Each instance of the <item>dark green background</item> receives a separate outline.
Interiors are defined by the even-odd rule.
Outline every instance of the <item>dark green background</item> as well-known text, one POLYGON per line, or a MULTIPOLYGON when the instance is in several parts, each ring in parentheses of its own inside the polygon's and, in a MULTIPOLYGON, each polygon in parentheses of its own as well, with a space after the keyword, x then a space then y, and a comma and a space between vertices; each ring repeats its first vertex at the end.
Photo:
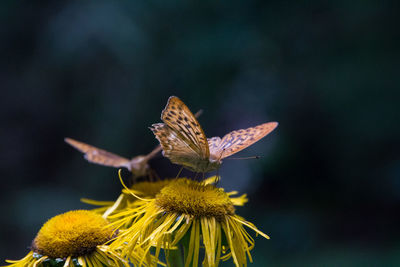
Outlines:
MULTIPOLYGON (((281 124, 272 134, 237 156, 262 155, 260 160, 225 161, 221 171, 223 188, 248 193, 250 203, 236 211, 272 237, 270 241, 257 237, 254 253, 255 266, 278 265, 311 265, 336 266, 400 264, 400 197, 399 54, 398 1, 267 1, 263 0, 197 1, 131 1, 2 1, 0 5, 0 45, 1 129, 0 260, 23 257, 42 222, 59 213, 88 206, 79 202, 80 196, 109 201, 115 199, 121 190, 116 170, 89 164, 62 140, 66 135, 126 156, 148 153, 157 143, 147 126, 160 121, 160 113, 170 95, 178 95, 192 110, 205 109, 200 121, 208 136, 223 135, 228 131, 268 121, 277 121, 281 124)), ((174 176, 179 169, 160 157, 151 163, 164 176, 174 176)))

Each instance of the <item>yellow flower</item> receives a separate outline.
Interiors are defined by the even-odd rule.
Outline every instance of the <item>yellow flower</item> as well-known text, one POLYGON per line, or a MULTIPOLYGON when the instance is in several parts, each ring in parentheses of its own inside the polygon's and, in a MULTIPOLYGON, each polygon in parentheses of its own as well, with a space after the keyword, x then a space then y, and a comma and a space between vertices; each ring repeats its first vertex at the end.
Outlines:
POLYGON ((98 201, 85 198, 82 198, 81 201, 88 204, 99 206, 98 208, 91 210, 99 214, 102 214, 103 218, 108 219, 111 223, 113 220, 113 218, 109 216, 117 213, 117 212, 125 209, 134 207, 141 204, 141 200, 131 194, 133 193, 137 196, 154 198, 156 194, 158 194, 162 188, 170 183, 171 179, 165 179, 152 182, 148 181, 142 181, 134 184, 129 188, 124 188, 119 196, 116 201, 98 201))
POLYGON ((172 181, 160 190, 156 197, 141 199, 141 205, 118 212, 112 216, 116 220, 108 226, 116 228, 122 225, 131 224, 126 229, 121 231, 110 247, 122 247, 121 255, 130 259, 132 252, 139 248, 144 249, 143 262, 152 252, 157 259, 163 248, 168 262, 169 253, 174 253, 180 246, 185 248, 185 266, 198 266, 200 250, 204 248, 204 257, 202 264, 209 267, 218 266, 220 260, 227 260, 232 257, 235 266, 247 266, 247 259, 252 260, 250 251, 254 246, 254 240, 243 226, 248 227, 269 240, 267 235, 258 230, 252 223, 235 214, 235 205, 243 205, 247 200, 246 196, 232 197, 236 192, 226 193, 222 188, 218 188, 213 184, 195 181, 184 178, 179 178, 172 181))
POLYGON ((95 267, 112 266, 124 266, 129 267, 128 263, 120 257, 116 249, 112 249, 104 244, 114 238, 113 229, 107 228, 108 222, 99 215, 93 212, 84 210, 74 210, 56 216, 47 221, 42 227, 35 238, 32 243, 31 250, 23 259, 15 261, 7 260, 10 265, 17 267, 22 266, 51 266, 54 264, 63 262, 63 267, 74 266, 91 266, 95 267))
MULTIPOLYGON (((120 176, 121 182, 125 188, 123 188, 121 193, 116 201, 100 201, 84 198, 81 199, 82 202, 96 206, 100 207, 92 210, 92 211, 102 215, 106 219, 111 222, 115 221, 115 218, 118 217, 118 214, 121 211, 140 206, 143 204, 143 200, 140 198, 154 198, 160 191, 163 188, 167 185, 175 179, 168 179, 153 181, 143 181, 133 184, 130 188, 126 188, 122 181, 120 176), (117 216, 110 216, 116 214, 117 216)), ((203 181, 206 184, 210 184, 214 183, 218 180, 216 176, 207 179, 203 181)), ((246 195, 243 195, 242 198, 245 199, 243 204, 247 202, 246 195)), ((231 192, 228 194, 233 194, 237 192, 231 192)), ((124 226, 120 225, 118 229, 124 226)), ((129 226, 129 223, 126 224, 129 226)))

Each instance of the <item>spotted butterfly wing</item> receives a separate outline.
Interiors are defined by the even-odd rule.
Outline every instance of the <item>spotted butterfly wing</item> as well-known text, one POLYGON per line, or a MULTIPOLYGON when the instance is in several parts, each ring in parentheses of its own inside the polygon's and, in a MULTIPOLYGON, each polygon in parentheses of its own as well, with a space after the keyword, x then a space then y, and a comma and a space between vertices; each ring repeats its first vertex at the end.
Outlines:
POLYGON ((233 131, 225 135, 222 139, 218 137, 208 138, 209 143, 210 151, 211 156, 215 158, 222 159, 234 154, 248 147, 261 139, 267 135, 271 132, 277 127, 278 123, 276 122, 269 122, 257 126, 244 129, 233 131))
POLYGON ((165 108, 162 112, 161 118, 164 122, 174 133, 189 149, 193 151, 198 155, 194 155, 194 161, 196 158, 203 159, 208 159, 210 155, 207 140, 203 130, 195 117, 186 105, 177 97, 171 96, 168 100, 168 102, 165 108))
POLYGON ((124 167, 130 169, 130 160, 112 153, 93 146, 87 144, 70 138, 65 138, 65 142, 66 142, 78 150, 84 153, 84 158, 90 162, 102 165, 114 167, 124 167))
POLYGON ((219 137, 212 137, 207 139, 209 147, 210 155, 212 156, 217 154, 218 148, 221 142, 221 138, 219 137))
POLYGON ((164 123, 153 124, 151 129, 162 146, 164 156, 168 157, 173 163, 181 165, 196 172, 207 172, 217 169, 221 163, 221 159, 225 158, 240 151, 256 142, 268 134, 277 126, 277 122, 265 123, 251 128, 234 131, 224 136, 223 138, 215 137, 207 139, 201 127, 189 109, 178 97, 170 97, 161 117, 164 123))
POLYGON ((171 162, 180 165, 184 165, 190 169, 196 169, 196 159, 199 157, 197 152, 195 151, 187 144, 180 138, 178 137, 176 132, 167 125, 163 123, 158 123, 152 125, 151 129, 158 140, 163 150, 163 155, 168 158, 169 158, 171 162))

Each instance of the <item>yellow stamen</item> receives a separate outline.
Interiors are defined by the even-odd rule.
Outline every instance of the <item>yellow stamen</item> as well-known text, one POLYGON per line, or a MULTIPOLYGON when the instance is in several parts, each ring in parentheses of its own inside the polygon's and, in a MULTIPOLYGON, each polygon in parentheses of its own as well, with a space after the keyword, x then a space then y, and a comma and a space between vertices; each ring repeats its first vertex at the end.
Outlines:
POLYGON ((228 195, 222 189, 210 184, 206 185, 198 182, 183 178, 174 181, 164 187, 156 197, 156 204, 161 208, 168 212, 183 213, 192 215, 196 217, 210 217, 223 218, 223 216, 234 213, 235 209, 228 195))

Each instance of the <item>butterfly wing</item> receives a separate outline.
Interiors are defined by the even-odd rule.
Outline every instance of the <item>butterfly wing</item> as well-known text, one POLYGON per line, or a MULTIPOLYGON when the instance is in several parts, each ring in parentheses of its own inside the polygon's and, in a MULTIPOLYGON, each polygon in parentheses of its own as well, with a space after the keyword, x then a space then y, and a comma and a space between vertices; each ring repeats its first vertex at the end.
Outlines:
POLYGON ((162 149, 162 148, 159 144, 157 147, 152 150, 149 154, 145 155, 145 158, 147 161, 155 157, 162 149))
POLYGON ((169 158, 171 162, 179 165, 183 165, 188 167, 191 169, 196 169, 196 160, 198 157, 198 152, 196 151, 177 135, 176 131, 171 128, 167 125, 163 123, 158 123, 152 125, 151 129, 155 136, 158 140, 163 150, 163 155, 168 158, 169 158))
MULTIPOLYGON (((172 95, 168 100, 168 102, 165 108, 162 112, 161 118, 168 127, 174 132, 175 136, 188 146, 193 151, 198 155, 193 155, 195 160, 197 158, 204 159, 208 159, 210 155, 209 148, 205 134, 195 117, 186 105, 178 98, 172 95)), ((171 154, 175 153, 171 150, 171 154)))
POLYGON ((212 137, 207 139, 208 141, 210 153, 210 155, 214 156, 218 154, 219 145, 220 145, 222 139, 219 137, 212 137))
POLYGON ((267 135, 271 132, 277 127, 278 123, 276 122, 269 122, 257 126, 239 130, 233 131, 227 134, 221 139, 217 137, 211 138, 213 146, 210 146, 212 157, 217 158, 225 158, 242 150, 253 144, 261 139, 267 135))
MULTIPOLYGON (((156 156, 161 150, 162 152, 162 148, 161 145, 158 145, 157 147, 153 149, 150 153, 145 156, 146 159, 149 160, 156 156)), ((198 111, 193 115, 197 118, 202 114, 203 110, 200 110, 198 111)))
POLYGON ((65 142, 66 142, 84 154, 84 158, 90 162, 106 166, 117 167, 115 168, 124 167, 130 169, 130 160, 112 153, 98 148, 87 144, 82 142, 80 142, 70 138, 65 138, 65 142))

